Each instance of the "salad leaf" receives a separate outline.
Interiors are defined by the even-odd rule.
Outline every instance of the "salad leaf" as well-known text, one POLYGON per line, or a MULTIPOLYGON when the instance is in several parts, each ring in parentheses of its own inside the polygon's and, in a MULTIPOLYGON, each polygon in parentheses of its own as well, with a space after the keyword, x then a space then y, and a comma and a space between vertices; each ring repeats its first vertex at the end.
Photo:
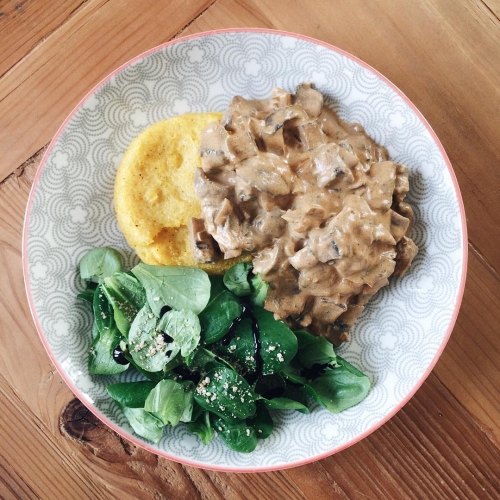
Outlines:
POLYGON ((279 397, 268 400, 269 399, 262 399, 267 408, 275 410, 295 410, 305 414, 309 414, 309 410, 307 406, 298 401, 284 397, 279 397))
POLYGON ((147 397, 156 385, 156 382, 150 381, 138 381, 136 382, 123 382, 109 385, 107 388, 108 393, 116 402, 125 407, 134 408, 143 408, 147 397))
POLYGON ((207 345, 215 342, 223 337, 228 331, 233 321, 242 314, 242 308, 238 299, 234 294, 226 289, 223 284, 223 280, 219 275, 211 278, 211 286, 210 299, 205 309, 199 314, 199 318, 202 330, 201 338, 203 343, 207 345))
POLYGON ((252 425, 247 425, 245 420, 230 422, 223 419, 222 418, 212 417, 212 423, 219 436, 229 448, 237 452, 248 453, 252 452, 257 447, 257 439, 255 431, 252 425))
POLYGON ((260 274, 256 273, 258 274, 253 275, 250 281, 251 291, 251 304, 263 307, 265 302, 266 297, 268 292, 269 285, 261 278, 260 274))
POLYGON ((256 410, 255 401, 257 397, 245 379, 235 371, 223 365, 219 365, 211 370, 202 378, 195 391, 195 401, 203 408, 214 413, 224 419, 229 420, 245 419, 254 415, 256 410))
POLYGON ((251 425, 254 428, 257 439, 265 439, 269 437, 272 432, 274 425, 272 418, 268 410, 264 404, 259 401, 257 403, 257 408, 255 416, 250 419, 247 419, 247 424, 251 425))
POLYGON ((248 262, 242 262, 234 265, 224 274, 223 281, 224 285, 233 293, 238 296, 246 296, 251 294, 250 284, 248 280, 248 274, 252 268, 252 264, 248 262))
POLYGON ((297 338, 287 325, 281 321, 275 321, 273 313, 258 306, 254 306, 253 313, 257 321, 260 332, 260 355, 262 359, 262 374, 266 375, 279 372, 293 359, 297 352, 298 346, 297 338))
POLYGON ((121 257, 118 251, 114 249, 106 247, 91 249, 81 260, 79 266, 81 278, 86 281, 95 280, 101 282, 105 277, 110 276, 116 272, 121 270, 122 266, 121 257))
POLYGON ((190 432, 195 434, 199 437, 203 444, 208 445, 213 438, 214 434, 210 420, 210 414, 208 411, 204 411, 192 421, 188 423, 188 428, 190 432))
POLYGON ((336 355, 334 351, 333 346, 329 341, 321 337, 315 336, 303 331, 294 331, 298 341, 298 349, 296 358, 305 368, 310 368, 314 365, 334 364, 336 360, 336 355))
POLYGON ((189 356, 199 344, 201 328, 199 319, 191 310, 170 310, 161 318, 158 325, 158 329, 166 334, 173 339, 175 343, 180 349, 183 357, 189 356))
POLYGON ((322 374, 307 384, 304 389, 307 393, 331 412, 338 413, 346 409, 356 405, 366 397, 370 388, 370 382, 367 376, 362 373, 341 357, 337 356, 337 365, 334 369, 329 368, 322 374))
POLYGON ((132 408, 124 407, 122 411, 135 432, 139 435, 155 443, 159 442, 163 434, 163 423, 158 418, 141 408, 132 408))
POLYGON ((177 266, 168 267, 160 266, 152 266, 141 263, 132 269, 132 272, 142 284, 146 292, 147 300, 151 309, 158 318, 162 308, 167 305, 174 309, 188 309, 198 315, 206 306, 210 297, 210 281, 206 272, 198 268, 177 266))
POLYGON ((127 273, 121 272, 117 272, 112 275, 104 278, 103 289, 106 296, 113 307, 114 318, 118 328, 123 335, 127 336, 130 326, 138 312, 142 308, 146 302, 146 295, 143 287, 136 278, 127 273))
POLYGON ((95 290, 97 286, 97 284, 89 281, 85 290, 81 292, 77 295, 77 298, 81 299, 91 304, 92 306, 93 302, 93 299, 95 290))
POLYGON ((113 349, 120 343, 121 335, 115 324, 113 317, 113 309, 102 290, 102 285, 99 285, 94 292, 93 303, 94 316, 93 339, 89 355, 88 365, 90 374, 116 374, 124 371, 128 368, 128 364, 123 365, 116 363, 113 357, 113 349))
POLYGON ((216 343, 212 344, 214 351, 232 364, 236 365, 242 374, 255 373, 257 366, 255 358, 255 345, 252 327, 252 319, 246 318, 236 327, 233 335, 229 342, 224 342, 224 338, 216 343))
POLYGON ((121 365, 123 364, 116 363, 113 357, 113 351, 115 347, 119 342, 121 337, 119 330, 114 325, 113 327, 102 332, 100 332, 96 327, 95 331, 97 334, 92 343, 90 350, 88 363, 89 373, 94 374, 108 375, 117 374, 127 370, 129 364, 121 365))
POLYGON ((164 379, 159 382, 150 393, 145 402, 144 409, 152 414, 162 421, 164 425, 169 425, 176 426, 181 421, 190 421, 193 409, 193 399, 194 385, 190 382, 186 382, 180 383, 170 379, 164 379))
POLYGON ((158 327, 158 320, 147 303, 139 312, 132 323, 129 333, 129 350, 135 364, 149 372, 157 372, 163 369, 168 362, 175 357, 181 348, 174 342, 166 342, 164 337, 161 331, 158 327))

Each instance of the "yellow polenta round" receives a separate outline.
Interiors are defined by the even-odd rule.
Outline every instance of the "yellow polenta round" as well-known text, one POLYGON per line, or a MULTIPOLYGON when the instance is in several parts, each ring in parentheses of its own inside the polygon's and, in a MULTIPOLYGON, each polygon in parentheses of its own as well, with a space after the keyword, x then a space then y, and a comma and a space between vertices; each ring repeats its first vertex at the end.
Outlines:
MULTIPOLYGON (((199 155, 199 139, 201 131, 211 122, 220 120, 222 113, 192 113, 157 122, 142 132, 129 146, 118 169, 115 182, 114 201, 118 223, 127 241, 144 263, 155 265, 195 265, 188 239, 188 223, 192 217, 200 217, 201 206, 194 190, 194 176, 196 168, 201 166, 199 155)), ((236 262, 250 259, 246 256, 241 258, 225 260, 215 264, 199 264, 205 271, 219 275, 236 262)))

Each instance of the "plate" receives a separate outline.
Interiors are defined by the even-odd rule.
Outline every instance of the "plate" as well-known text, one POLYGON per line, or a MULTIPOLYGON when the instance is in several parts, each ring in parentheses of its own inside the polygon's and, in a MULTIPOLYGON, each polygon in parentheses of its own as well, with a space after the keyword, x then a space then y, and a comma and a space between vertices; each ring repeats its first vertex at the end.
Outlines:
POLYGON ((27 208, 23 238, 23 266, 28 299, 37 330, 51 360, 75 395, 112 429, 139 446, 174 461, 214 470, 256 472, 302 465, 331 455, 361 440, 389 419, 408 401, 429 374, 443 350, 454 326, 464 288, 467 254, 465 214, 453 169, 436 135, 414 105, 387 79, 354 56, 323 42, 292 33, 247 29, 208 32, 181 38, 151 50, 126 63, 97 85, 75 108, 58 131, 45 154, 34 181, 27 208), (134 380, 132 371, 116 376, 90 376, 86 365, 91 339, 91 315, 87 305, 75 297, 84 287, 77 273, 78 262, 91 247, 110 246, 120 250, 128 267, 138 262, 117 227, 112 200, 115 173, 126 147, 143 129, 154 122, 187 112, 224 111, 234 94, 250 98, 267 98, 274 85, 292 91, 303 81, 311 81, 327 98, 327 103, 346 120, 362 123, 369 135, 387 148, 393 160, 410 166, 411 189, 407 199, 415 211, 416 222, 411 234, 420 250, 407 276, 394 279, 375 296, 355 325, 350 343, 341 347, 339 353, 368 375, 374 386, 365 401, 341 414, 333 415, 316 405, 309 415, 286 411, 274 413, 276 428, 270 438, 261 442, 251 455, 229 451, 218 438, 206 447, 182 425, 167 430, 157 446, 137 437, 104 388, 111 382, 134 380))

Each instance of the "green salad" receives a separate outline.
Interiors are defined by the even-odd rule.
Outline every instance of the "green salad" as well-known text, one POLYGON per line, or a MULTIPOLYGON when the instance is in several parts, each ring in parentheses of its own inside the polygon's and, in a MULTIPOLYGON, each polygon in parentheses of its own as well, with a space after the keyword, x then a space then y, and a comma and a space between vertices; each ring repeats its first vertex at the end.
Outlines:
POLYGON ((135 433, 152 442, 159 442, 167 425, 175 426, 182 422, 207 445, 216 435, 231 449, 240 452, 253 452, 259 440, 267 438, 273 430, 272 410, 294 410, 308 414, 311 398, 333 413, 338 413, 357 404, 366 397, 370 387, 369 378, 335 353, 331 342, 303 331, 293 331, 263 307, 268 286, 252 269, 251 263, 238 263, 221 276, 210 276, 199 268, 152 266, 141 263, 129 271, 123 271, 119 252, 110 248, 97 248, 87 253, 80 262, 80 274, 88 287, 77 296, 92 305, 94 317, 88 363, 90 374, 114 375, 133 368, 142 375, 143 381, 117 383, 107 386, 107 392, 120 407, 135 433))

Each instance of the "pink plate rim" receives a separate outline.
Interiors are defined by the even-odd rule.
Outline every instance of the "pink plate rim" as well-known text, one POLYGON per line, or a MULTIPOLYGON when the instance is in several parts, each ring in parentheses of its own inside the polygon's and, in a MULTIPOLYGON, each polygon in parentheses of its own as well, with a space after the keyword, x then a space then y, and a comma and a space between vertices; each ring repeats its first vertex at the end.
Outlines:
POLYGON ((22 263, 25 286, 30 309, 40 339, 52 362, 67 385, 75 395, 96 417, 121 436, 138 446, 164 458, 193 467, 222 472, 243 473, 268 472, 302 466, 322 459, 344 450, 368 436, 392 418, 414 395, 429 375, 440 357, 450 337, 456 321, 464 293, 467 269, 468 251, 467 229, 464 205, 457 179, 450 161, 440 141, 430 125, 417 108, 401 90, 383 75, 365 62, 342 49, 317 39, 305 35, 279 30, 259 28, 230 28, 201 32, 178 38, 152 48, 133 58, 119 67, 103 79, 84 96, 74 108, 57 131, 43 157, 35 176, 28 200, 25 216, 22 238, 22 263), (462 273, 455 308, 445 336, 436 354, 423 375, 403 401, 387 415, 362 434, 343 444, 327 452, 288 464, 244 468, 232 468, 224 466, 212 466, 172 456, 152 447, 126 432, 102 414, 85 399, 67 376, 61 366, 53 356, 44 335, 35 309, 30 286, 27 262, 27 232, 34 195, 41 174, 51 150, 69 121, 88 98, 120 71, 148 55, 169 46, 193 39, 225 33, 255 33, 281 35, 301 39, 327 48, 352 60, 370 71, 395 91, 407 104, 422 122, 439 148, 453 183, 459 206, 462 226, 462 273))

